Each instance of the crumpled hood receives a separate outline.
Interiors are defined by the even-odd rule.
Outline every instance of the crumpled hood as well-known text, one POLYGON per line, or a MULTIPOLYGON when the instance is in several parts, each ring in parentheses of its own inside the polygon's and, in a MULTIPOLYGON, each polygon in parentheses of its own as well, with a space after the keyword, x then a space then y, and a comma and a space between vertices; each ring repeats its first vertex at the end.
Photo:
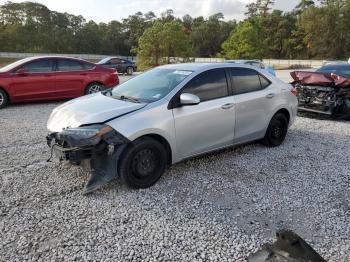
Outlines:
POLYGON ((47 125, 48 130, 51 132, 61 132, 63 129, 68 127, 73 128, 78 127, 82 125, 105 122, 105 121, 128 113, 142 108, 146 106, 146 104, 129 102, 116 99, 106 96, 100 93, 84 96, 67 102, 54 109, 49 118, 47 125))

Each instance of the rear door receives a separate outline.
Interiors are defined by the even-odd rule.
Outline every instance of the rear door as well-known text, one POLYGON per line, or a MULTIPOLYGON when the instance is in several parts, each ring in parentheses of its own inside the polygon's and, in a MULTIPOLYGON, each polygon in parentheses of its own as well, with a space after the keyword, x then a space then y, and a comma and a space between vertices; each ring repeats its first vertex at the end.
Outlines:
POLYGON ((229 92, 225 69, 214 69, 202 73, 190 81, 180 93, 188 93, 196 95, 200 98, 201 102, 197 105, 185 106, 179 106, 173 109, 173 113, 174 117, 176 134, 177 152, 180 158, 184 158, 225 146, 233 143, 235 118, 234 109, 234 102, 232 97, 229 92))
POLYGON ((109 60, 109 63, 108 68, 112 68, 117 69, 118 73, 119 72, 122 70, 121 63, 119 58, 111 58, 111 60, 109 60))
POLYGON ((38 100, 54 98, 55 96, 55 76, 53 71, 54 59, 39 59, 32 62, 27 63, 13 72, 13 77, 10 86, 14 93, 13 98, 16 101, 23 101, 38 100))
POLYGON ((76 97, 84 95, 84 91, 87 80, 88 74, 85 69, 84 65, 81 61, 70 59, 66 59, 58 58, 56 66, 56 81, 55 85, 57 97, 60 98, 69 98, 76 97))
POLYGON ((238 143, 250 141, 256 139, 262 138, 270 119, 271 113, 275 107, 274 102, 277 98, 277 91, 268 79, 253 69, 241 68, 231 68, 231 78, 234 96, 236 117, 235 122, 235 142, 238 143))

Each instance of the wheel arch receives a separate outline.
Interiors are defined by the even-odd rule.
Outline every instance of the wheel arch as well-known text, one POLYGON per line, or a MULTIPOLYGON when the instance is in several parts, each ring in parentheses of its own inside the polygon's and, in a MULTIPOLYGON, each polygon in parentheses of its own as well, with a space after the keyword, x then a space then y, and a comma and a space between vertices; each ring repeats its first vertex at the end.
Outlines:
POLYGON ((288 125, 290 122, 290 120, 291 116, 289 110, 285 108, 280 108, 280 109, 276 111, 274 115, 272 117, 276 115, 277 113, 281 113, 285 115, 288 121, 288 125))
POLYGON ((167 164, 169 167, 172 163, 172 150, 170 144, 167 139, 160 135, 155 133, 149 133, 151 134, 146 134, 136 138, 133 141, 144 138, 151 138, 161 143, 164 147, 167 153, 167 164))
POLYGON ((9 103, 11 100, 11 98, 7 90, 1 86, 0 85, 0 90, 4 92, 6 95, 9 103))
POLYGON ((104 86, 103 82, 98 80, 95 80, 88 82, 85 87, 85 89, 90 85, 96 83, 100 84, 104 86))

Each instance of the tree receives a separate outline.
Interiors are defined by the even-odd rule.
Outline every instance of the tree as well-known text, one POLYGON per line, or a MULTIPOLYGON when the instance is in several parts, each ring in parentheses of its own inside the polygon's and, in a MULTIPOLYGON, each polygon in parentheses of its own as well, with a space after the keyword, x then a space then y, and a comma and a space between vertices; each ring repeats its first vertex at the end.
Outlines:
POLYGON ((132 15, 125 19, 123 19, 123 22, 124 28, 126 32, 126 44, 131 47, 130 48, 131 50, 137 48, 139 39, 147 28, 151 26, 153 19, 154 21, 155 16, 153 12, 150 12, 144 15, 142 12, 137 12, 136 14, 132 15))
POLYGON ((260 23, 257 18, 251 18, 239 23, 237 27, 231 34, 227 40, 222 44, 223 52, 223 57, 230 59, 262 59, 264 55, 266 49, 264 45, 263 41, 261 41, 262 37, 262 31, 260 23))
POLYGON ((153 23, 153 26, 145 30, 144 34, 140 37, 139 42, 139 48, 136 50, 138 54, 140 66, 151 66, 158 65, 163 62, 170 62, 170 57, 186 57, 190 53, 189 46, 189 39, 184 31, 181 23, 177 21, 172 21, 163 23, 159 19, 153 23), (164 61, 164 57, 166 60, 164 61))
POLYGON ((163 40, 161 46, 164 51, 164 54, 167 58, 167 63, 170 63, 170 57, 189 57, 191 53, 191 47, 188 35, 187 36, 185 32, 181 22, 177 21, 173 21, 163 24, 163 30, 161 36, 163 40))
POLYGON ((263 39, 265 48, 266 46, 266 51, 264 55, 267 58, 279 58, 279 59, 288 57, 291 53, 289 51, 291 47, 289 39, 292 33, 295 28, 295 24, 296 20, 293 16, 289 14, 285 14, 279 10, 273 10, 272 13, 267 14, 261 17, 260 20, 263 33, 263 39))
POLYGON ((224 17, 222 13, 218 13, 211 16, 207 19, 205 19, 202 17, 198 17, 193 20, 190 31, 190 36, 193 47, 194 53, 196 56, 203 57, 213 57, 217 55, 221 50, 221 45, 224 40, 228 37, 236 25, 236 21, 230 21, 226 22, 222 20, 224 17))

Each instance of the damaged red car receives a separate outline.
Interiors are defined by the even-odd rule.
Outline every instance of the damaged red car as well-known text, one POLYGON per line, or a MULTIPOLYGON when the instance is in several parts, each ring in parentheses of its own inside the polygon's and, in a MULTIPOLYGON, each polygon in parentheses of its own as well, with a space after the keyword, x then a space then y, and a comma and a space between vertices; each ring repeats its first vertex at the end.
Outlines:
POLYGON ((291 84, 296 88, 299 105, 299 110, 329 115, 346 119, 350 119, 350 64, 346 63, 339 64, 329 64, 322 67, 315 72, 301 71, 297 71, 291 72, 291 76, 295 81, 291 84))

